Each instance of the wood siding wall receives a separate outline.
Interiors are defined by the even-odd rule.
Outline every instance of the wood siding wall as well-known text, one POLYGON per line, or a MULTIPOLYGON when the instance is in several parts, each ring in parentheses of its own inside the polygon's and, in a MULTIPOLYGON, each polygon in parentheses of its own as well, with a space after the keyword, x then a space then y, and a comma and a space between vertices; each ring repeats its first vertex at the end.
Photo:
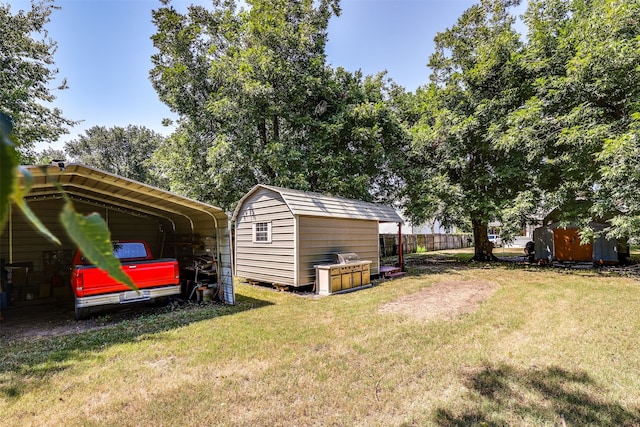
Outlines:
POLYGON ((245 201, 237 216, 236 223, 235 246, 235 275, 246 279, 269 283, 274 283, 295 286, 295 221, 287 205, 278 193, 264 189, 257 192, 245 201), (255 222, 271 222, 271 243, 253 243, 252 227, 255 222))
POLYGON ((335 263, 335 253, 354 252, 359 255, 362 260, 371 260, 371 275, 379 274, 378 229, 378 221, 319 217, 300 216, 298 220, 298 251, 299 255, 298 274, 300 285, 312 284, 315 280, 315 270, 314 265, 335 263))

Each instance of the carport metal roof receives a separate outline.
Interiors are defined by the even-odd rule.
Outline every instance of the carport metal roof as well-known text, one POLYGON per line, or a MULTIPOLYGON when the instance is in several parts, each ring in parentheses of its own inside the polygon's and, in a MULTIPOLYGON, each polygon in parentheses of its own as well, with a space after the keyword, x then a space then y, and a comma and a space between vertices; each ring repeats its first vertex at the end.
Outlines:
POLYGON ((71 164, 63 166, 25 166, 34 178, 33 186, 26 197, 27 201, 62 197, 60 186, 71 199, 132 214, 159 218, 168 221, 176 234, 195 234, 210 235, 219 228, 227 228, 228 215, 220 208, 175 194, 164 190, 81 164, 71 164))

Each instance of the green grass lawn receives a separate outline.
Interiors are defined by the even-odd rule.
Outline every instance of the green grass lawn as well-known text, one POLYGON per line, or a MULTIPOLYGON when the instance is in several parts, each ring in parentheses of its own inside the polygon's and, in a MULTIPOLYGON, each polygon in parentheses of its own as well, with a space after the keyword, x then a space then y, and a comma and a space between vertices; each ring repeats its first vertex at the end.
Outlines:
MULTIPOLYGON (((413 270, 410 276, 352 293, 322 297, 303 295, 238 284, 236 307, 210 306, 169 310, 82 333, 2 343, 0 351, 0 419, 4 425, 127 426, 397 426, 535 425, 603 426, 640 425, 640 281, 597 271, 570 271, 510 265, 470 265, 460 262, 442 263, 427 271, 413 270), (378 312, 381 306, 441 282, 490 281, 499 284, 498 290, 475 311, 449 320, 422 321, 412 316, 378 312)), ((464 260, 468 253, 454 251, 433 257, 464 260)))

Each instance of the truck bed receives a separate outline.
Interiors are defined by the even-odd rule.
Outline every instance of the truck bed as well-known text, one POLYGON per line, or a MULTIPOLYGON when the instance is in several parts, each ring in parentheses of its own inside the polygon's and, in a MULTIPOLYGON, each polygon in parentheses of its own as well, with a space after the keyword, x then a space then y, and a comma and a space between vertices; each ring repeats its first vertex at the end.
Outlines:
POLYGON ((80 251, 76 252, 73 263, 71 278, 71 286, 74 293, 76 318, 80 319, 88 317, 93 307, 151 301, 158 303, 168 301, 168 296, 180 294, 181 290, 179 266, 177 260, 172 258, 154 259, 147 243, 143 241, 115 241, 113 245, 114 249, 114 255, 120 260, 121 270, 130 277, 137 289, 132 289, 128 286, 113 279, 108 274, 86 260, 80 251))
MULTIPOLYGON (((122 269, 132 280, 139 290, 166 285, 177 285, 179 282, 179 277, 177 276, 176 259, 160 259, 122 262, 122 269)), ((82 288, 76 287, 76 296, 83 297, 107 293, 126 291, 133 291, 127 286, 117 282, 109 276, 103 271, 92 265, 79 265, 75 267, 76 274, 82 277, 82 288)))

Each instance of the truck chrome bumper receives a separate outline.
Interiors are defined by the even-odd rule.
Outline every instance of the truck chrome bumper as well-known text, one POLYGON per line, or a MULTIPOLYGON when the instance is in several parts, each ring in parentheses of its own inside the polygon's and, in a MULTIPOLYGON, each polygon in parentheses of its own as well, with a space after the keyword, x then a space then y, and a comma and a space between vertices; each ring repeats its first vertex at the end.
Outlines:
POLYGON ((173 285, 164 287, 148 289, 140 289, 138 292, 133 290, 107 294, 82 297, 76 297, 76 308, 83 308, 95 306, 132 303, 148 301, 156 298, 174 295, 181 293, 181 285, 173 285))

